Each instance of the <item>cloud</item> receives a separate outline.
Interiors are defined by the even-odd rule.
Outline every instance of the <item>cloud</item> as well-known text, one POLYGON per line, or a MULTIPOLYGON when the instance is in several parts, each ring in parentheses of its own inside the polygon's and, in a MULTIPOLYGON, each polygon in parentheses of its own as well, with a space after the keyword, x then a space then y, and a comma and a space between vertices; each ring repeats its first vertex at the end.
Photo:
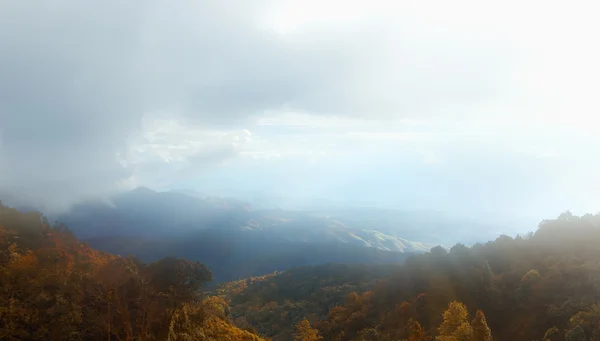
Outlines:
POLYGON ((221 129, 207 128, 188 126, 175 119, 169 119, 147 116, 142 121, 142 128, 136 133, 129 136, 127 149, 123 149, 119 154, 119 159, 123 167, 130 171, 135 181, 129 179, 129 182, 159 188, 167 188, 176 181, 181 181, 198 174, 211 167, 220 165, 228 160, 236 157, 256 140, 248 130, 242 129, 221 129))
MULTIPOLYGON (((368 2, 265 0, 191 1, 109 1, 90 3, 73 0, 58 0, 46 3, 0 2, 0 175, 0 189, 21 193, 64 206, 74 198, 117 190, 119 184, 163 182, 170 177, 187 176, 239 156, 308 155, 313 161, 316 155, 363 150, 355 140, 393 141, 381 149, 397 149, 399 141, 410 143, 427 133, 406 131, 405 121, 424 121, 427 127, 447 126, 414 150, 446 160, 430 144, 450 136, 457 122, 493 122, 542 128, 562 124, 588 130, 598 122, 589 116, 598 107, 592 85, 600 74, 596 61, 599 56, 592 39, 597 25, 591 9, 562 8, 546 3, 541 6, 510 1, 492 5, 469 1, 411 4, 378 0, 368 2), (144 117, 164 117, 151 130, 144 124, 144 117), (303 113, 285 116, 285 112, 303 113), (351 130, 355 136, 343 136, 351 130)), ((502 143, 510 138, 510 133, 495 138, 502 143)))

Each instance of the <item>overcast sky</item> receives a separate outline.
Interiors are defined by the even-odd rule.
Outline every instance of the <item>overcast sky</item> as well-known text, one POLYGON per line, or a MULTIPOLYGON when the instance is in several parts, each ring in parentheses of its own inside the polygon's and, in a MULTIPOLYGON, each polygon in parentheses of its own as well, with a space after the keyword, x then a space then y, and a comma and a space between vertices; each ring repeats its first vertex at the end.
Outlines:
POLYGON ((162 189, 189 187, 202 191, 221 189, 331 198, 366 198, 387 205, 466 212, 503 212, 508 215, 552 216, 568 208, 578 213, 600 211, 600 135, 598 11, 594 2, 502 1, 329 1, 325 0, 121 1, 0 1, 0 189, 43 202, 51 208, 61 208, 78 199, 142 185, 162 189))

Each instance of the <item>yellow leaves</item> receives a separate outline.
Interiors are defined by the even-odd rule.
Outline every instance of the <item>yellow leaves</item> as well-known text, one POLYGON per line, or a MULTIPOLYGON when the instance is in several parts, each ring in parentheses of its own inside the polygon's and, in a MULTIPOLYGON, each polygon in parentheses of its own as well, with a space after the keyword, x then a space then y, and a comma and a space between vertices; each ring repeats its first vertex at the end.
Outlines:
POLYGON ((438 330, 439 334, 436 340, 441 341, 492 341, 491 331, 487 325, 483 311, 478 311, 471 324, 468 322, 468 312, 464 304, 455 301, 450 303, 448 308, 443 314, 443 321, 438 330))
POLYGON ((227 306, 225 301, 219 297, 212 296, 205 299, 198 305, 191 305, 187 304, 173 313, 170 323, 168 341, 207 340, 240 341, 263 341, 260 337, 247 331, 238 328, 232 325, 225 316, 224 312, 227 306))
POLYGON ((443 314, 443 321, 438 330, 439 335, 435 340, 442 341, 469 341, 472 336, 472 330, 468 322, 468 312, 464 304, 456 301, 450 303, 448 309, 443 314))
POLYGON ((219 317, 220 318, 225 319, 227 318, 226 314, 226 310, 228 305, 224 299, 220 297, 215 296, 211 296, 204 299, 201 304, 203 309, 207 314, 219 317))
POLYGON ((466 308, 462 303, 456 301, 452 301, 449 305, 447 310, 443 313, 443 317, 444 321, 440 327, 440 334, 448 334, 457 329, 462 323, 467 321, 468 317, 468 312, 466 308))
MULTIPOLYGON (((11 256, 11 260, 6 266, 7 276, 17 278, 27 278, 35 276, 38 268, 39 263, 35 253, 31 251, 27 251, 26 253, 20 254, 16 252, 11 256)), ((13 252, 14 250, 10 251, 13 252)))
MULTIPOLYGON (((135 260, 97 251, 78 241, 67 229, 40 227, 39 217, 30 219, 16 211, 10 211, 16 218, 2 222, 0 249, 0 340, 50 340, 59 339, 82 340, 110 339, 135 340, 164 340, 167 336, 170 321, 178 340, 210 340, 206 335, 213 335, 213 340, 261 340, 258 336, 230 325, 227 303, 221 298, 209 298, 200 304, 186 305, 171 316, 175 307, 198 298, 194 292, 188 300, 173 301, 170 297, 160 296, 155 285, 142 275, 145 268, 135 260)), ((192 271, 205 269, 195 263, 188 266, 192 271)), ((0 206, 0 220, 3 212, 0 206)))
POLYGON ((451 340, 462 341, 472 341, 473 337, 473 330, 469 323, 467 322, 462 322, 453 334, 453 339, 451 340))
POLYGON ((202 327, 202 333, 206 338, 208 340, 239 341, 261 341, 263 339, 256 335, 244 330, 242 330, 229 324, 221 319, 211 316, 204 323, 202 327))
POLYGON ((478 310, 471 324, 473 331, 473 337, 474 341, 493 341, 490 328, 488 327, 486 319, 483 312, 480 310, 478 310))
POLYGON ((317 330, 312 328, 309 321, 305 318, 297 323, 296 328, 296 332, 295 336, 294 341, 317 341, 323 339, 319 335, 317 330))
POLYGON ((410 325, 409 330, 409 332, 408 341, 429 341, 430 339, 431 338, 426 335, 425 331, 421 325, 416 321, 415 321, 410 325))
POLYGON ((559 339, 560 337, 560 330, 555 326, 553 326, 546 331, 543 338, 544 341, 554 341, 559 339))
POLYGON ((34 251, 27 251, 18 261, 18 265, 23 268, 26 269, 33 269, 37 267, 38 265, 38 260, 36 256, 33 252, 34 251))
POLYGON ((343 320, 345 312, 345 308, 341 306, 335 306, 330 310, 329 315, 330 319, 336 322, 341 322, 339 321, 343 320))

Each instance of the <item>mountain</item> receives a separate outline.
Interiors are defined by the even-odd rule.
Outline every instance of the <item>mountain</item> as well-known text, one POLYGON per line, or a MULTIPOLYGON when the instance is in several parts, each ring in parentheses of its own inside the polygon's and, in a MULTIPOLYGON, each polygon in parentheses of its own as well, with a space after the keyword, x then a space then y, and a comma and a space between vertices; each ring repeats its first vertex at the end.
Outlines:
POLYGON ((215 269, 215 280, 221 281, 268 273, 277 270, 283 270, 296 266, 332 263, 359 263, 370 264, 402 262, 410 252, 427 252, 433 245, 409 240, 370 229, 352 228, 337 220, 319 213, 281 210, 252 210, 249 204, 233 198, 210 197, 200 198, 177 192, 157 192, 143 187, 114 196, 107 201, 88 201, 74 206, 69 212, 57 218, 77 236, 95 248, 123 255, 135 255, 148 263, 168 255, 198 260, 215 269))
POLYGON ((496 222, 495 220, 483 221, 468 217, 466 218, 439 211, 413 211, 396 209, 355 207, 350 209, 346 208, 324 209, 309 211, 336 220, 345 225, 357 229, 373 229, 385 234, 395 236, 399 235, 410 240, 416 240, 429 244, 450 246, 458 243, 470 245, 482 241, 494 239, 502 234, 516 234, 523 231, 513 226, 496 222))
POLYGON ((328 265, 298 267, 290 269, 284 272, 265 275, 221 284, 215 293, 229 302, 233 319, 238 327, 251 329, 259 331, 261 335, 271 337, 275 340, 293 340, 296 322, 306 316, 313 321, 326 320, 331 309, 337 306, 343 306, 348 295, 354 292, 362 293, 374 288, 379 281, 387 279, 395 272, 401 269, 400 264, 368 265, 327 264, 328 265))
POLYGON ((212 277, 211 271, 202 263, 169 257, 146 265, 133 258, 126 258, 98 251, 81 242, 69 231, 61 226, 49 226, 38 212, 25 213, 0 205, 0 340, 229 340, 258 341, 264 340, 254 333, 234 326, 226 303, 222 298, 203 296, 204 286, 212 277))
MULTIPOLYGON (((492 241, 470 247, 458 244, 448 250, 438 246, 425 253, 405 253, 384 251, 373 247, 358 247, 346 243, 326 244, 278 241, 279 249, 266 249, 258 240, 239 244, 254 247, 252 251, 227 247, 241 241, 226 238, 204 241, 203 247, 192 247, 201 241, 195 238, 167 240, 157 238, 143 250, 157 254, 167 251, 198 252, 213 256, 224 268, 210 268, 199 262, 169 256, 146 264, 133 257, 126 258, 94 249, 74 236, 70 230, 59 224, 51 226, 39 212, 23 212, 0 205, 0 340, 19 340, 92 340, 100 339, 145 340, 316 340, 366 341, 371 340, 457 340, 480 341, 505 340, 557 340, 581 341, 600 340, 600 262, 600 214, 577 217, 567 212, 556 219, 543 221, 535 232, 524 236, 501 236, 492 241), (285 271, 250 277, 210 287, 206 285, 214 273, 241 273, 239 269, 264 272, 276 262, 288 266, 302 257, 310 263, 328 257, 339 257, 337 261, 375 260, 376 253, 381 263, 394 255, 409 256, 405 261, 391 264, 332 264, 295 267, 285 271), (161 250, 171 242, 172 250, 161 250)), ((117 236, 109 246, 131 247, 139 239, 117 236)), ((127 195, 137 196, 157 198, 152 192, 141 190, 127 195)))
POLYGON ((189 189, 174 189, 169 191, 169 192, 174 193, 183 194, 188 196, 197 198, 202 199, 208 197, 208 195, 202 192, 197 191, 189 189))
POLYGON ((541 340, 591 341, 600 339, 600 242, 600 214, 578 217, 566 212, 556 219, 544 220, 535 232, 525 236, 502 236, 492 241, 470 247, 458 244, 449 250, 434 248, 430 252, 411 256, 404 263, 384 266, 328 265, 296 268, 283 272, 223 284, 215 293, 230 303, 235 324, 280 341, 292 341, 299 330, 298 325, 306 319, 323 340, 386 340, 462 340, 477 341, 510 340, 520 341, 541 340))
POLYGON ((357 246, 374 247, 385 251, 408 252, 426 252, 434 245, 411 241, 401 237, 383 233, 374 229, 360 228, 353 228, 320 212, 307 212, 279 210, 252 210, 250 204, 233 198, 207 197, 202 199, 177 192, 158 192, 145 188, 138 188, 130 192, 126 192, 113 197, 108 201, 90 201, 76 205, 66 214, 60 216, 56 219, 66 224, 79 237, 86 239, 105 237, 116 237, 169 238, 183 235, 200 237, 217 234, 238 235, 242 238, 268 240, 274 242, 295 243, 313 243, 330 244, 341 243, 357 246))

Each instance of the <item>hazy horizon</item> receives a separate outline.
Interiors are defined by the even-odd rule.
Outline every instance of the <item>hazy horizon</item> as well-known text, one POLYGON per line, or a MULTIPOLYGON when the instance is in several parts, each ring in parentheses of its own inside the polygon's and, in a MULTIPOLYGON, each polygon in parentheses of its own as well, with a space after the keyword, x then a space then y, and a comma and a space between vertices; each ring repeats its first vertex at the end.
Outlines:
POLYGON ((52 210, 63 210, 81 198, 102 196, 143 185, 157 190, 188 189, 239 196, 249 193, 288 197, 371 202, 375 205, 416 210, 436 210, 467 216, 514 219, 552 218, 567 210, 579 214, 600 212, 600 169, 597 99, 600 51, 593 42, 600 25, 594 17, 594 3, 564 8, 558 4, 509 2, 490 4, 470 1, 405 4, 377 0, 368 2, 328 1, 182 1, 175 4, 150 1, 83 3, 73 0, 60 0, 49 3, 5 2, 0 3, 0 118, 0 193, 9 192, 52 210))

